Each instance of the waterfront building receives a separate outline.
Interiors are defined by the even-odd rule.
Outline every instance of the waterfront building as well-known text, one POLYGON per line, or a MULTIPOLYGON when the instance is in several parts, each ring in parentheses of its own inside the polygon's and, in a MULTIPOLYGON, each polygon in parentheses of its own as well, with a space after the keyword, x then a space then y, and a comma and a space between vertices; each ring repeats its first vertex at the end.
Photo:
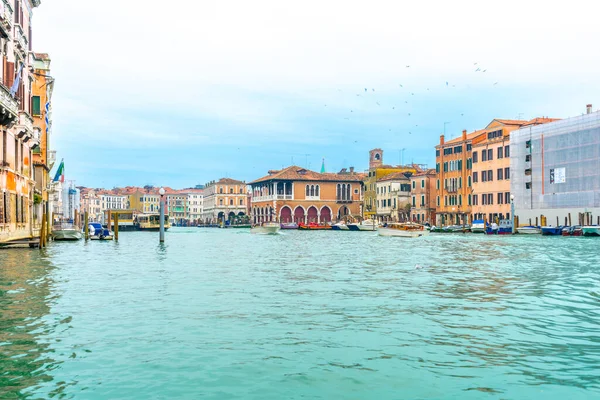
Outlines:
POLYGON ((379 148, 369 151, 369 169, 364 179, 364 207, 363 214, 365 219, 377 219, 377 181, 383 177, 393 173, 400 173, 409 172, 413 174, 423 171, 421 167, 417 165, 397 166, 387 165, 383 163, 383 150, 379 148))
POLYGON ((3 61, 0 65, 0 109, 0 194, 0 245, 21 240, 28 240, 39 236, 40 220, 33 220, 33 206, 36 201, 35 190, 35 180, 32 156, 33 149, 39 145, 39 131, 34 131, 31 106, 31 87, 32 77, 29 53, 31 49, 31 19, 32 9, 40 5, 40 0, 16 0, 12 2, 2 1, 2 13, 0 13, 0 49, 3 61))
POLYGON ((484 219, 490 222, 497 222, 503 219, 510 219, 510 134, 517 129, 524 127, 537 125, 554 121, 548 118, 536 118, 531 120, 513 120, 495 119, 476 137, 472 141, 472 219, 484 219))
POLYGON ((413 221, 424 224, 426 223, 433 224, 435 223, 436 203, 436 173, 435 169, 430 169, 411 176, 410 181, 411 196, 410 203, 410 219, 413 221))
POLYGON ((98 190, 94 189, 84 188, 80 188, 81 198, 81 212, 83 213, 88 212, 89 221, 94 222, 98 222, 102 221, 103 212, 101 200, 100 196, 98 194, 98 190))
POLYGON ((351 216, 358 217, 362 215, 363 191, 363 184, 364 174, 354 172, 354 168, 344 169, 338 173, 319 173, 296 166, 291 166, 284 169, 268 171, 268 175, 251 182, 252 206, 252 222, 257 223, 272 221, 306 223, 327 223, 337 220, 345 219, 351 216))
POLYGON ((600 111, 592 112, 592 106, 588 105, 586 114, 541 125, 531 125, 512 132, 510 139, 511 192, 514 196, 515 214, 521 224, 575 225, 600 224, 600 111))
MULTIPOLYGON (((145 188, 129 187, 125 188, 125 192, 128 198, 129 204, 129 209, 142 213, 160 213, 160 199, 159 188, 149 186, 143 187, 145 188)), ((167 188, 165 188, 166 192, 167 188)))
POLYGON ((174 191, 165 195, 166 199, 168 214, 171 220, 173 225, 178 226, 183 226, 187 225, 188 221, 188 214, 187 212, 188 206, 187 202, 188 198, 187 194, 181 191, 174 191))
POLYGON ((105 191, 101 192, 100 191, 101 209, 102 213, 109 210, 127 210, 129 205, 128 196, 114 193, 110 191, 105 191))
POLYGON ((202 222, 206 224, 213 224, 228 221, 234 221, 246 217, 247 209, 246 210, 247 197, 246 182, 228 178, 222 178, 218 181, 212 181, 205 185, 203 203, 202 218, 202 222))
POLYGON ((39 144, 32 149, 35 183, 35 188, 33 212, 33 217, 36 225, 40 225, 43 213, 47 213, 47 222, 51 222, 51 212, 52 207, 49 203, 50 199, 51 181, 50 173, 56 160, 56 151, 51 150, 50 142, 52 129, 52 115, 51 100, 54 87, 54 78, 50 76, 50 66, 51 60, 48 54, 31 52, 30 54, 33 70, 32 79, 31 115, 33 119, 34 130, 39 138, 39 144))
POLYGON ((194 225, 198 223, 202 219, 204 193, 204 189, 187 189, 182 192, 185 192, 187 196, 187 214, 189 222, 194 225))
POLYGON ((410 182, 411 172, 396 172, 384 176, 376 182, 376 220, 382 222, 399 221, 403 222, 409 220, 410 202, 410 192, 411 194, 410 182))

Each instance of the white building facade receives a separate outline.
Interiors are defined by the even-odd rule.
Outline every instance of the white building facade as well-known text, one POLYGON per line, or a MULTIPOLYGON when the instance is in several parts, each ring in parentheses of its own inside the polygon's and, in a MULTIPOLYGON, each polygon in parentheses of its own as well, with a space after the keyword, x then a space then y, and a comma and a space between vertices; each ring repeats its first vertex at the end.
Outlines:
POLYGON ((512 132, 510 138, 511 192, 514 196, 515 215, 518 219, 520 225, 528 224, 567 225, 578 225, 600 224, 600 112, 592 112, 590 104, 587 114, 537 126, 532 126, 512 132))

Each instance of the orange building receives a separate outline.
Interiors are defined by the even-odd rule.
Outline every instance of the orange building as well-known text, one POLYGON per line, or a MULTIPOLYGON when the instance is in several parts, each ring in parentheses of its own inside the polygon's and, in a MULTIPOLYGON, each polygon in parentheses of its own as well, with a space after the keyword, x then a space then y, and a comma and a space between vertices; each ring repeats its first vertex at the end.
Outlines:
POLYGON ((48 54, 40 53, 32 53, 33 75, 31 106, 34 128, 37 132, 39 136, 39 145, 33 148, 33 164, 35 172, 35 193, 40 197, 34 208, 34 214, 38 220, 45 211, 50 221, 51 213, 48 206, 49 198, 48 192, 51 179, 50 172, 53 167, 55 159, 55 152, 50 151, 50 142, 52 118, 51 117, 51 98, 54 86, 54 80, 50 75, 50 65, 51 61, 48 54))
POLYGON ((436 148, 436 225, 470 224, 472 186, 471 181, 471 162, 472 140, 482 132, 478 131, 469 134, 464 130, 461 136, 446 142, 444 135, 440 135, 440 143, 436 148))
POLYGON ((347 218, 350 216, 359 217, 362 213, 363 183, 364 174, 354 172, 352 167, 347 173, 344 169, 339 173, 319 173, 296 166, 291 166, 282 170, 273 170, 266 176, 251 182, 252 206, 252 222, 257 223, 271 221, 305 223, 313 222, 320 223, 326 223, 347 218))

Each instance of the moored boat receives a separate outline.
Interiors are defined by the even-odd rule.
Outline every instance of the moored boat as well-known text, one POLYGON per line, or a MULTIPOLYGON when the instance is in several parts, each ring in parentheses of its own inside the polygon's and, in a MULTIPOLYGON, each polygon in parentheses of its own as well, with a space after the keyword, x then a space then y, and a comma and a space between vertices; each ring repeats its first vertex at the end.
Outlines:
POLYGON ((308 224, 305 224, 301 223, 298 228, 298 229, 303 230, 332 230, 332 225, 320 224, 312 222, 308 224))
POLYGON ((359 223, 348 224, 348 226, 349 230, 354 231, 376 231, 378 227, 378 223, 374 220, 370 219, 371 220, 365 220, 359 223))
POLYGON ((590 225, 588 226, 584 226, 581 228, 584 236, 600 236, 600 226, 596 225, 590 225))
POLYGON ((102 227, 101 223, 97 222, 92 222, 88 224, 89 236, 89 240, 102 240, 102 241, 106 240, 108 241, 113 240, 113 236, 112 232, 108 229, 102 227))
MULTIPOLYGON (((135 217, 134 225, 138 230, 145 231, 160 231, 160 214, 140 214, 135 217)), ((164 228, 166 232, 171 226, 168 215, 165 215, 165 219, 164 228)))
POLYGON ((485 233, 486 231, 486 225, 484 220, 474 220, 471 226, 471 232, 474 233, 485 233))
POLYGON ((331 229, 334 230, 343 230, 348 231, 349 229, 347 225, 342 221, 343 222, 339 222, 333 225, 332 225, 331 229))
POLYGON ((54 241, 77 241, 82 239, 83 235, 80 229, 74 225, 69 223, 61 223, 63 224, 55 225, 53 228, 52 234, 54 241))
POLYGON ((378 229, 379 236, 407 237, 415 238, 428 235, 429 231, 422 225, 414 223, 389 223, 385 226, 378 229))
POLYGON ((282 223, 281 225, 281 229, 298 229, 299 225, 297 223, 293 222, 288 222, 290 223, 282 223))
POLYGON ((557 235, 561 235, 563 230, 564 226, 559 226, 555 227, 551 226, 543 226, 542 228, 541 226, 541 231, 542 235, 549 236, 557 235))
POLYGON ((263 234, 267 235, 272 234, 278 234, 281 228, 280 224, 276 222, 266 222, 261 225, 253 226, 251 229, 251 233, 258 234, 263 234))
POLYGON ((520 234, 541 234, 541 230, 540 227, 532 226, 522 226, 524 227, 519 227, 517 228, 517 232, 520 234))

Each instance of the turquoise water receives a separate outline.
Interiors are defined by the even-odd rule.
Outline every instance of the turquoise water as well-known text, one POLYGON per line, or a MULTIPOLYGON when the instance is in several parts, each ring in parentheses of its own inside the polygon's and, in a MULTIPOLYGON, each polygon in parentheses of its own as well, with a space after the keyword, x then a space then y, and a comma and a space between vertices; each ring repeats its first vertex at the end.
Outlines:
POLYGON ((523 399, 579 399, 600 398, 600 239, 588 238, 524 237, 489 237, 473 235, 435 235, 419 239, 380 238, 369 232, 289 232, 276 236, 251 235, 247 230, 179 228, 167 232, 167 244, 159 246, 157 233, 121 233, 121 242, 57 243, 45 250, 7 250, 0 252, 0 398, 131 399, 523 399))

